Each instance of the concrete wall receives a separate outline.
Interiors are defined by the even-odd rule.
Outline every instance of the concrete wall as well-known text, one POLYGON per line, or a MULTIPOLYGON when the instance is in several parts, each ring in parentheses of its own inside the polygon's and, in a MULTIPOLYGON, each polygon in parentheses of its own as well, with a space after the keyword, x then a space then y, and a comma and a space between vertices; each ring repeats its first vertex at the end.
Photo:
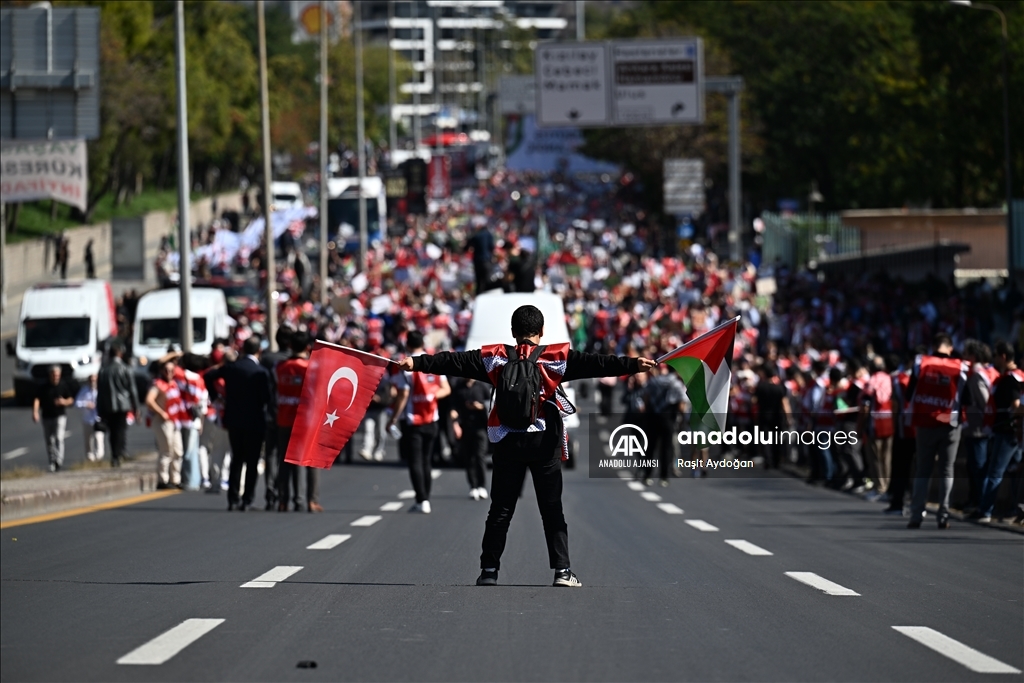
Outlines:
MULTIPOLYGON (((24 291, 34 284, 58 279, 60 275, 52 272, 54 257, 52 244, 48 252, 45 238, 7 245, 3 254, 7 283, 7 303, 4 313, 5 324, 12 313, 16 317, 24 291)), ((84 253, 88 241, 92 238, 97 278, 109 279, 111 275, 111 223, 93 225, 70 229, 66 233, 69 239, 68 279, 81 279, 85 277, 84 253)), ((152 212, 144 216, 146 251, 145 284, 156 285, 154 263, 162 237, 170 234, 174 229, 177 210, 152 212)), ((191 204, 190 221, 193 226, 209 223, 214 217, 212 206, 215 198, 206 198, 191 204)), ((217 214, 226 210, 242 211, 241 194, 234 192, 217 196, 217 214)))
POLYGON ((968 244, 972 251, 960 255, 957 269, 1006 269, 1007 263, 1006 215, 1002 210, 894 210, 847 210, 841 214, 842 223, 859 228, 861 235, 861 249, 865 251, 904 246, 933 244, 939 240, 968 244))

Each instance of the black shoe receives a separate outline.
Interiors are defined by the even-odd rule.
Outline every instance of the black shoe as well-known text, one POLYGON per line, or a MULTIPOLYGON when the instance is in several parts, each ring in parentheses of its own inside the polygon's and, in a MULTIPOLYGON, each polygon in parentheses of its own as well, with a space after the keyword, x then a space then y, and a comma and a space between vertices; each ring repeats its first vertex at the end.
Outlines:
POLYGON ((498 574, 497 570, 492 571, 482 570, 481 573, 476 582, 476 586, 496 586, 498 574))
POLYGON ((239 512, 245 512, 249 509, 250 505, 250 504, 243 502, 238 505, 238 508, 237 508, 239 512))
POLYGON ((170 486, 170 485, 166 483, 160 482, 156 484, 156 490, 165 490, 171 487, 170 486))
POLYGON ((920 529, 921 527, 921 521, 919 520, 913 520, 909 522, 908 521, 907 528, 910 529, 920 529))
POLYGON ((554 577, 553 586, 576 587, 581 587, 582 585, 574 573, 568 569, 556 570, 554 577))
POLYGON ((937 524, 939 530, 945 530, 950 528, 950 523, 948 517, 939 517, 937 524))
POLYGON ((265 507, 265 511, 273 511, 277 505, 273 502, 268 500, 266 503, 265 507))
POLYGON ((227 511, 231 512, 232 511, 236 510, 239 506, 235 503, 228 502, 227 511))

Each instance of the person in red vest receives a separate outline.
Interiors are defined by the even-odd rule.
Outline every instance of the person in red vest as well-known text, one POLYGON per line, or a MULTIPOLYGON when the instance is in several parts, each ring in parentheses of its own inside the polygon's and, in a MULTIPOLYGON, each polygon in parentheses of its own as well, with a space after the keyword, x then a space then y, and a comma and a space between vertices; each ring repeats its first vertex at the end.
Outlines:
POLYGON ((402 370, 472 378, 496 387, 494 404, 488 418, 488 437, 495 446, 492 475, 491 504, 486 523, 477 586, 495 586, 510 522, 528 469, 532 474, 545 533, 551 569, 555 569, 554 586, 577 587, 582 585, 570 567, 567 530, 561 503, 562 480, 560 460, 568 460, 568 447, 562 418, 576 410, 559 390, 560 383, 577 379, 629 375, 648 371, 656 365, 655 361, 644 358, 585 353, 571 350, 569 343, 540 346, 544 328, 544 316, 535 306, 525 305, 516 309, 511 318, 511 332, 516 341, 516 347, 498 344, 460 353, 449 352, 409 357, 400 363, 402 370), (510 412, 502 408, 511 404, 514 393, 502 379, 506 367, 538 380, 537 394, 529 396, 530 414, 524 427, 510 424, 510 412), (535 365, 533 373, 524 363, 535 365))
POLYGON ((893 404, 893 380, 887 371, 885 360, 880 356, 876 356, 872 359, 873 371, 868 379, 861 397, 862 410, 867 418, 870 442, 870 451, 873 455, 876 470, 878 494, 884 498, 881 502, 888 502, 888 488, 890 483, 894 429, 893 404))
POLYGON ((969 365, 966 361, 951 358, 953 347, 949 337, 941 332, 934 339, 934 355, 922 355, 917 357, 908 392, 911 397, 907 408, 911 425, 917 428, 916 451, 917 462, 912 495, 911 518, 907 526, 912 529, 920 528, 924 513, 932 471, 937 460, 942 483, 942 496, 939 507, 937 523, 940 529, 949 529, 949 499, 954 479, 954 463, 961 435, 960 425, 961 397, 969 365))
MULTIPOLYGON (((978 511, 971 517, 985 523, 991 522, 997 499, 997 494, 1007 468, 1011 462, 1020 458, 1022 438, 1022 419, 1024 415, 1021 399, 1024 388, 1024 373, 1015 364, 1013 347, 1007 341, 998 341, 995 346, 993 354, 994 365, 1000 374, 993 387, 992 396, 994 411, 991 437, 984 479, 982 484, 978 511)), ((1018 499, 1018 508, 1014 523, 1020 523, 1021 512, 1018 499)))
POLYGON ((964 393, 963 412, 965 423, 964 444, 967 455, 967 466, 969 478, 969 490, 968 499, 963 507, 965 511, 975 512, 979 503, 982 483, 985 475, 991 431, 993 412, 991 411, 993 386, 1001 373, 991 365, 992 355, 988 346, 974 339, 969 339, 964 342, 964 357, 971 365, 964 393))
POLYGON ((313 467, 302 467, 284 461, 297 412, 305 375, 308 368, 310 339, 308 333, 301 331, 292 332, 289 341, 291 357, 277 364, 275 371, 277 387, 277 424, 278 452, 281 456, 280 468, 275 486, 278 493, 278 512, 288 511, 288 498, 292 498, 294 512, 305 509, 312 513, 323 512, 324 508, 318 502, 320 469, 313 467), (306 489, 305 502, 300 492, 301 471, 305 469, 306 489))
MULTIPOLYGON (((450 395, 451 388, 446 378, 437 373, 423 372, 415 375, 407 371, 396 374, 393 383, 398 393, 394 412, 388 423, 389 431, 400 418, 403 422, 399 446, 409 467, 410 476, 416 495, 416 502, 409 511, 427 514, 431 512, 430 496, 431 484, 431 446, 437 436, 439 418, 438 401, 450 395)), ((408 333, 406 345, 410 352, 409 359, 423 354, 424 336, 419 330, 408 333)), ((402 370, 406 369, 407 363, 402 363, 402 370)))

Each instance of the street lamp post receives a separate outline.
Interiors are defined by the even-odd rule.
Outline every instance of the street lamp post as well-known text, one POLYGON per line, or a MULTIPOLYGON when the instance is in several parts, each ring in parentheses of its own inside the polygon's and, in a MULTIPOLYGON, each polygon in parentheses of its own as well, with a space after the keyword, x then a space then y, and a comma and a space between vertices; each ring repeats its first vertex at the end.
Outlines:
MULTIPOLYGON (((1001 9, 993 5, 982 3, 974 3, 970 0, 950 0, 951 4, 957 5, 969 8, 994 12, 999 15, 1001 21, 1002 37, 1002 76, 1003 96, 1005 185, 1007 248, 1008 270, 1012 270, 1014 249, 1014 238, 1012 220, 1012 174, 1009 103, 1008 52, 1008 32, 1006 16, 1001 9)), ((1010 272, 1011 278, 1014 273, 1010 272)))

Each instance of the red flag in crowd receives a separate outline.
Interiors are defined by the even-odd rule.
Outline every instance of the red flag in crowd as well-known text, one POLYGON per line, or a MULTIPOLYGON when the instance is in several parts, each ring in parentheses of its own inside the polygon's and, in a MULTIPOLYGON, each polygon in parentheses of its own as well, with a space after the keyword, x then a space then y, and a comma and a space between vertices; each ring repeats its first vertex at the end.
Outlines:
POLYGON ((290 464, 328 469, 361 423, 386 368, 390 361, 379 356, 324 342, 317 341, 310 357, 294 424, 285 459, 290 464))

